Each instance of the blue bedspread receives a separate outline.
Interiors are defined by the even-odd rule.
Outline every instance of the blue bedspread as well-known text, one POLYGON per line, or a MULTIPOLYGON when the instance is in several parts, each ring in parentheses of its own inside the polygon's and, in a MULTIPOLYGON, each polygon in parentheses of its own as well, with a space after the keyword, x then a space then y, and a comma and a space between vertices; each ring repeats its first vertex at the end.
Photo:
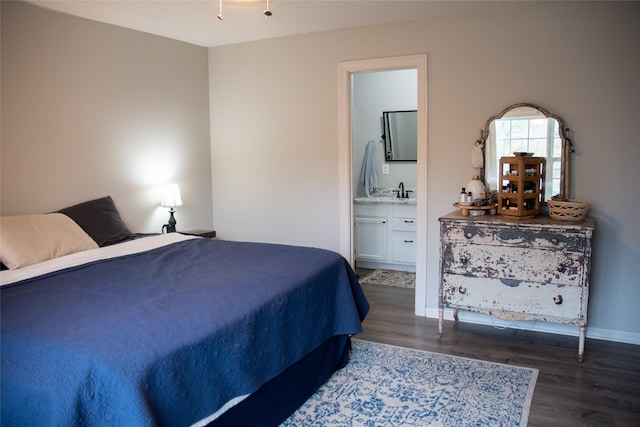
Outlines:
POLYGON ((187 426, 212 414, 229 399, 254 391, 332 336, 359 333, 368 305, 352 269, 340 255, 326 250, 288 246, 194 239, 138 254, 93 263, 0 288, 1 332, 1 426, 150 426, 154 425, 187 426))

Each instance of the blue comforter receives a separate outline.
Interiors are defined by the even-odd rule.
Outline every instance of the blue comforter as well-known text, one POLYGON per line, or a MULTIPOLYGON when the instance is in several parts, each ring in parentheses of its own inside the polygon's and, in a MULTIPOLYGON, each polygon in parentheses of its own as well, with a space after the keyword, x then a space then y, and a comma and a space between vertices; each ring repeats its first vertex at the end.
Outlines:
POLYGON ((212 414, 231 398, 253 392, 332 336, 359 333, 368 305, 352 270, 344 258, 333 252, 320 249, 202 239, 193 239, 138 254, 96 262, 35 278, 1 288, 1 426, 108 426, 190 425, 212 414))

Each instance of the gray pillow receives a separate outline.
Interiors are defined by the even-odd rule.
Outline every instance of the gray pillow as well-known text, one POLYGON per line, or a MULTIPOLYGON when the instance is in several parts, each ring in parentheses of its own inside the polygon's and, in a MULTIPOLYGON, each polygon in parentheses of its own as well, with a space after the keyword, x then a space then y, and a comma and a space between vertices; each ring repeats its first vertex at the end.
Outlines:
POLYGON ((118 243, 131 238, 132 234, 121 218, 119 213, 115 206, 113 199, 109 196, 74 205, 60 210, 58 212, 66 215, 73 220, 101 247, 118 243))

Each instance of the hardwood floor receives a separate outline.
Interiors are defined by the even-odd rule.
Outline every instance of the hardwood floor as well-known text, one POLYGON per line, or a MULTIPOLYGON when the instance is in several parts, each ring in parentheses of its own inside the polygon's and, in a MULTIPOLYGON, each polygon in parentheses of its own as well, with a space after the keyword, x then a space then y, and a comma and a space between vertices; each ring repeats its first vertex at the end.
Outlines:
POLYGON ((640 346, 600 340, 587 339, 585 347, 585 362, 577 363, 577 337, 540 333, 510 329, 498 329, 488 326, 445 321, 443 337, 439 341, 437 320, 414 315, 414 290, 374 285, 362 285, 371 307, 363 326, 364 332, 357 338, 400 346, 527 367, 538 368, 539 374, 533 398, 529 420, 529 427, 570 426, 640 426, 640 346))

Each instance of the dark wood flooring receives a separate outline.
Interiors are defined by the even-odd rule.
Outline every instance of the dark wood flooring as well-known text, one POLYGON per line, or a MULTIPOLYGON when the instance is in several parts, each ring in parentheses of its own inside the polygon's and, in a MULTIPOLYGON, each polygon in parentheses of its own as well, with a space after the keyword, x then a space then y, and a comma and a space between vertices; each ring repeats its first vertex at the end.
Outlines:
POLYGON ((537 368, 539 372, 531 407, 529 422, 529 427, 570 426, 640 426, 640 346, 600 340, 587 339, 585 349, 585 360, 582 364, 577 361, 577 337, 509 329, 499 329, 489 326, 445 321, 443 339, 438 339, 437 320, 414 315, 414 290, 375 285, 362 285, 370 304, 371 309, 363 325, 364 332, 357 338, 400 346, 527 367, 537 368))

